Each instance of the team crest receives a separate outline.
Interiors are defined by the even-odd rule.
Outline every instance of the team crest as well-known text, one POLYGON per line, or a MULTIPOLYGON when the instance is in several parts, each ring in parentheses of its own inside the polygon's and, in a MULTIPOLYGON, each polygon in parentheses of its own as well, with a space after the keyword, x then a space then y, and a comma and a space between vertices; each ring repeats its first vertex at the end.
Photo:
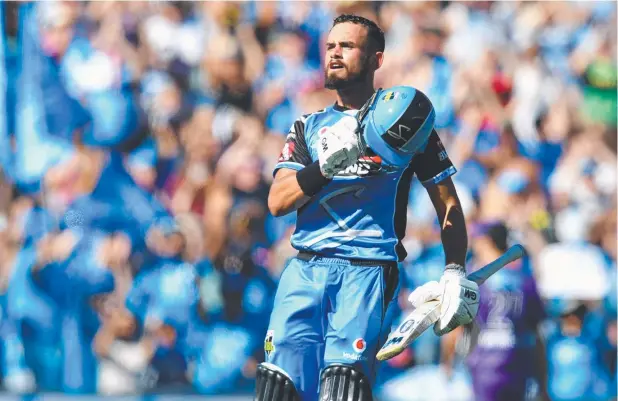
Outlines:
POLYGON ((265 338, 264 347, 265 352, 268 358, 269 356, 270 358, 270 354, 275 351, 274 340, 274 330, 268 330, 265 338))

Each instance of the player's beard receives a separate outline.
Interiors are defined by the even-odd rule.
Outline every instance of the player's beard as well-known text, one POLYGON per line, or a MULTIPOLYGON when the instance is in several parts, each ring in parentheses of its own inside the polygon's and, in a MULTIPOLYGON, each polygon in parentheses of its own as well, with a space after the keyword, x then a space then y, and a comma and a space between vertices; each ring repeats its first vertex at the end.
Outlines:
POLYGON ((325 88, 333 90, 339 90, 348 88, 357 84, 365 81, 369 73, 369 64, 366 58, 361 61, 361 68, 358 72, 349 74, 345 78, 341 78, 336 76, 329 76, 328 72, 329 72, 328 66, 325 67, 324 72, 325 84, 325 88))

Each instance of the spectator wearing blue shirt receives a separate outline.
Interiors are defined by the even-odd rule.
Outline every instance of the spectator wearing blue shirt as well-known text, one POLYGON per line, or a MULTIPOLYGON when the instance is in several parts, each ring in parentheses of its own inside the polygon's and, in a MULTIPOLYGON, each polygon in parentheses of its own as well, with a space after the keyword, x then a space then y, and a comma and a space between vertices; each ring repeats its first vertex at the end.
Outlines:
POLYGON ((58 351, 60 335, 55 323, 58 311, 51 299, 35 285, 30 274, 37 262, 37 242, 54 229, 55 225, 49 213, 29 199, 22 196, 11 207, 9 219, 11 229, 8 233, 15 251, 7 255, 2 262, 8 283, 4 296, 5 302, 5 319, 14 330, 9 330, 11 342, 5 343, 5 355, 12 354, 17 357, 22 351, 26 366, 35 376, 37 390, 58 390, 61 367, 61 360, 58 351), (14 346, 18 348, 7 349, 14 346))
POLYGON ((557 309, 559 316, 556 327, 547 334, 548 382, 549 395, 553 401, 587 400, 594 401, 608 400, 612 391, 611 387, 612 383, 602 357, 602 339, 588 330, 597 328, 584 324, 590 312, 588 307, 582 302, 563 300, 557 309))
POLYGON ((26 363, 36 376, 37 389, 45 391, 60 391, 61 363, 61 356, 59 352, 60 339, 60 332, 57 326, 58 311, 53 301, 34 284, 31 277, 31 268, 36 264, 37 250, 33 244, 26 244, 17 254, 13 264, 7 294, 7 314, 21 330, 21 336, 24 344, 26 363))
POLYGON ((136 322, 138 336, 144 336, 140 342, 146 347, 150 356, 150 364, 158 373, 159 384, 175 382, 183 379, 186 367, 183 355, 183 346, 193 320, 197 317, 195 312, 197 299, 196 272, 193 266, 178 260, 169 259, 161 260, 158 264, 139 273, 127 297, 126 305, 136 322))
POLYGON ((93 338, 98 328, 96 319, 92 328, 89 320, 97 313, 92 308, 94 298, 112 292, 114 288, 114 276, 108 265, 109 254, 104 252, 111 240, 106 238, 104 234, 93 232, 81 232, 77 230, 66 230, 53 236, 46 237, 38 247, 40 255, 52 252, 54 248, 61 248, 67 251, 65 260, 52 259, 47 263, 41 259, 32 272, 35 284, 52 299, 58 310, 58 317, 61 322, 62 356, 64 367, 62 377, 62 391, 69 393, 96 393, 97 364, 92 345, 93 338))
POLYGON ((129 236, 133 252, 153 251, 153 246, 159 246, 158 252, 176 254, 178 250, 173 249, 177 243, 176 228, 173 218, 154 195, 139 187, 133 180, 124 167, 122 158, 116 153, 106 153, 96 150, 80 149, 73 158, 66 163, 56 166, 47 173, 48 191, 46 196, 61 200, 59 207, 64 212, 59 228, 78 227, 85 229, 95 229, 110 233, 123 232, 129 236))
POLYGON ((79 139, 85 144, 91 146, 132 148, 140 143, 146 133, 146 120, 126 71, 126 66, 111 57, 110 50, 101 45, 97 48, 92 44, 103 42, 97 36, 102 36, 101 32, 95 32, 92 39, 83 34, 77 28, 78 18, 76 6, 58 2, 39 4, 36 10, 40 18, 40 42, 43 53, 39 59, 25 60, 25 62, 40 63, 41 96, 46 122, 46 130, 48 134, 72 140, 76 132, 80 132, 79 139))
POLYGON ((226 394, 242 392, 251 393, 253 389, 256 366, 262 359, 262 333, 255 329, 262 326, 254 324, 260 319, 265 320, 263 311, 269 309, 273 292, 271 288, 265 287, 258 277, 251 279, 242 292, 232 294, 225 290, 224 276, 208 263, 201 263, 199 283, 201 290, 199 303, 184 342, 184 348, 188 366, 188 378, 198 392, 204 394, 226 394), (247 318, 240 321, 233 316, 229 316, 230 302, 236 304, 232 296, 240 297, 242 307, 246 310, 247 318))

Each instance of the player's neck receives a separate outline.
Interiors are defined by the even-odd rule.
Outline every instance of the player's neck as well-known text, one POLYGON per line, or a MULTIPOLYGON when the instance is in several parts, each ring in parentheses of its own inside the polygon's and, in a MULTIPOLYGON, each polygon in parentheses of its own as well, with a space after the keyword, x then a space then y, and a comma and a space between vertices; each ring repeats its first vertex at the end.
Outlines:
POLYGON ((337 105, 350 109, 360 109, 373 94, 374 90, 372 82, 371 84, 359 86, 355 86, 351 88, 341 89, 337 90, 337 105))

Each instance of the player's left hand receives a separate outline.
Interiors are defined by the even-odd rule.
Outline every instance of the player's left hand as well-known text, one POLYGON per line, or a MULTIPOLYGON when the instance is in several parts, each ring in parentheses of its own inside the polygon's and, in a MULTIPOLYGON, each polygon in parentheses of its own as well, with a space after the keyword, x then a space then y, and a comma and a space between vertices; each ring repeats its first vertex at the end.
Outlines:
POLYGON ((435 281, 431 281, 417 288, 409 295, 408 300, 416 308, 428 301, 440 301, 440 316, 434 325, 434 331, 436 335, 440 336, 450 332, 459 326, 471 323, 477 315, 480 297, 478 284, 465 278, 464 268, 458 269, 447 268, 444 273, 439 282, 435 281))

